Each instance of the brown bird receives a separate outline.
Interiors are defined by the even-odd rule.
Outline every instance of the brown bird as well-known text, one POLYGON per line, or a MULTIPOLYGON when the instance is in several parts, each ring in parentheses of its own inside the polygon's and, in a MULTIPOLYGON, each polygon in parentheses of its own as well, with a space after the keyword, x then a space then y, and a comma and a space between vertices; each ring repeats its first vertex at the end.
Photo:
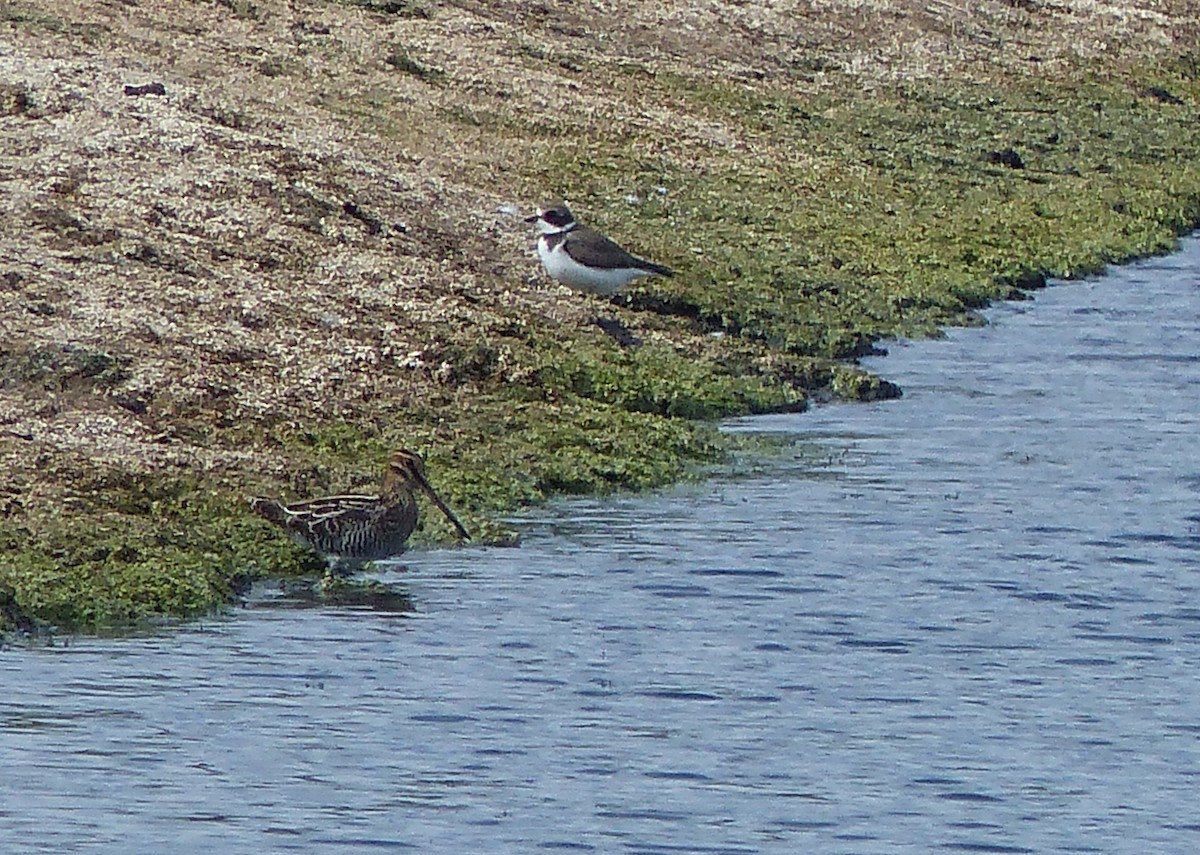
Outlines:
POLYGON ((470 536, 464 526, 433 489, 426 478, 424 461, 415 451, 401 450, 391 454, 384 472, 379 495, 348 494, 325 497, 289 504, 270 498, 256 497, 249 500, 254 512, 284 528, 295 542, 319 552, 326 560, 331 571, 352 572, 371 562, 402 554, 418 520, 417 489, 425 493, 455 527, 461 539, 469 540, 470 536))

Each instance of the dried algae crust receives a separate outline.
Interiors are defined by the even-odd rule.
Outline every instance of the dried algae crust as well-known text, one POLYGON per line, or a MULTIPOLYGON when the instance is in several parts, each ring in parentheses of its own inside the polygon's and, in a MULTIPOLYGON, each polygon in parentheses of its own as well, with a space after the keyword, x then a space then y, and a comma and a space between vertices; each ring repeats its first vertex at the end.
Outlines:
MULTIPOLYGON (((886 336, 935 334, 940 325, 975 322, 975 309, 1044 282, 1169 248, 1200 219, 1199 10, 1194 2, 795 3, 203 2, 112 3, 29 0, 0 8, 0 184, 5 202, 0 265, 0 625, 87 628, 207 610, 230 600, 249 577, 311 571, 312 559, 245 512, 242 495, 262 492, 297 497, 371 485, 390 448, 420 448, 436 486, 484 539, 504 536, 488 514, 561 493, 648 488, 720 459, 726 448, 706 422, 730 414, 803 408, 813 393, 869 399, 895 390, 852 364, 886 336), (540 275, 527 226, 513 212, 554 194, 568 198, 581 216, 680 275, 636 288, 620 306, 568 292, 540 275), (642 344, 624 348, 594 324, 595 317, 618 319, 642 344), (160 82, 165 94, 125 92, 160 82)), ((427 541, 447 534, 429 513, 427 541)))

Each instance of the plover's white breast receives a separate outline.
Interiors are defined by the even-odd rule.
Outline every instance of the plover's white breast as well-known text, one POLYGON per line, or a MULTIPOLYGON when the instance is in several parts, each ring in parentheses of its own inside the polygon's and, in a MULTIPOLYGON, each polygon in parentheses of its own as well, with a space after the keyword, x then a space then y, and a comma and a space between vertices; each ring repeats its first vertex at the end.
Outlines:
POLYGON ((546 240, 539 240, 538 245, 539 256, 548 274, 557 281, 569 287, 593 292, 605 295, 611 295, 637 278, 652 275, 648 272, 637 268, 624 268, 606 269, 589 267, 574 260, 560 243, 552 249, 548 249, 546 240))

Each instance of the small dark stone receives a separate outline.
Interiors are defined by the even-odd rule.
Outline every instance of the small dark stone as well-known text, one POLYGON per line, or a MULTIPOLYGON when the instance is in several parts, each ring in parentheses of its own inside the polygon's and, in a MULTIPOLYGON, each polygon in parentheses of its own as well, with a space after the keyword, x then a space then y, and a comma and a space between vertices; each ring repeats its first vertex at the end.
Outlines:
POLYGON ((382 233, 384 226, 381 220, 363 211, 355 202, 348 201, 343 204, 343 211, 348 215, 360 221, 366 226, 368 234, 375 235, 382 233))
POLYGON ((1150 86, 1143 90, 1139 93, 1160 103, 1175 105, 1184 105, 1184 101, 1163 87, 1155 86, 1150 86))
POLYGON ((990 151, 986 153, 985 158, 988 163, 996 164, 1015 169, 1024 169, 1025 165, 1019 154, 1011 147, 1000 150, 990 151))
POLYGON ((1044 289, 1047 285, 1047 280, 1045 272, 1041 270, 1025 270, 1013 276, 1006 278, 1005 283, 1013 287, 1023 291, 1044 289))
POLYGON ((147 84, 139 85, 124 85, 124 94, 127 96, 136 97, 146 95, 153 95, 166 96, 166 91, 165 87, 160 81, 147 84))
POLYGON ((352 0, 351 5, 359 6, 376 13, 414 19, 430 19, 431 11, 427 4, 408 0, 352 0))
POLYGON ((160 257, 158 250, 154 247, 146 243, 142 243, 137 249, 125 254, 128 258, 148 264, 154 264, 158 262, 160 257))
POLYGON ((148 410, 149 405, 147 401, 139 397, 131 395, 118 395, 113 398, 113 402, 123 409, 135 415, 144 415, 148 410))
POLYGON ((306 20, 302 20, 294 24, 291 28, 293 32, 305 35, 330 35, 331 29, 328 25, 318 22, 314 23, 306 20))

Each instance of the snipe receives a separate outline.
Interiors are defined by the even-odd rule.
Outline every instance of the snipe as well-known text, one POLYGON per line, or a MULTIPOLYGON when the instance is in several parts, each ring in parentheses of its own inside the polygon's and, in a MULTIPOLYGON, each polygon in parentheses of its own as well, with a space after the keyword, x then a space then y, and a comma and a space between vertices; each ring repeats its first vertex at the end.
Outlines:
POLYGON ((402 554, 418 520, 417 491, 425 493, 454 526, 462 539, 469 540, 470 535, 460 521, 433 489, 426 478, 424 461, 415 451, 399 450, 388 459, 379 495, 348 494, 325 497, 289 504, 270 498, 256 497, 249 500, 254 512, 284 528, 295 542, 313 549, 325 558, 331 571, 355 571, 370 562, 402 554))

